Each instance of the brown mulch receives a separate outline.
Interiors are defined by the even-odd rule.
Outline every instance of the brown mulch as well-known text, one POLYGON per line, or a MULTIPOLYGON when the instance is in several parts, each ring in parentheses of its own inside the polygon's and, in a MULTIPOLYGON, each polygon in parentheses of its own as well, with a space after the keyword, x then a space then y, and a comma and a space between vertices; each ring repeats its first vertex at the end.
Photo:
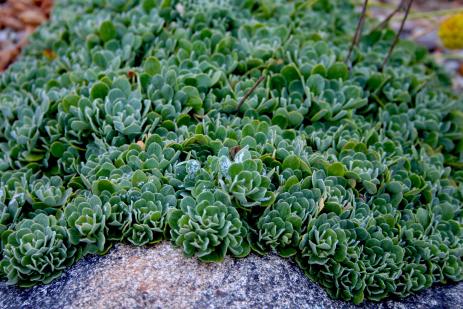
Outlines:
POLYGON ((18 55, 21 49, 27 43, 27 36, 31 33, 41 24, 49 18, 53 2, 53 0, 0 0, 0 71, 5 70, 18 55))

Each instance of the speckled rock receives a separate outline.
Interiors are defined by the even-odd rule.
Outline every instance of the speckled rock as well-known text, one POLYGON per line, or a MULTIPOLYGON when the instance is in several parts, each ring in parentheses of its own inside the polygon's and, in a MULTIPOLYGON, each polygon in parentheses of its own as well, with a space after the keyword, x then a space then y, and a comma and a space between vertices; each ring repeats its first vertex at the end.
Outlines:
MULTIPOLYGON (((40 286, 29 289, 23 289, 7 286, 4 282, 0 282, 0 308, 164 308, 356 308, 348 303, 331 300, 323 290, 306 278, 297 266, 289 260, 273 255, 262 257, 252 255, 244 259, 234 259, 228 258, 222 263, 207 264, 185 257, 168 243, 162 243, 151 248, 138 248, 126 245, 118 245, 105 256, 91 256, 82 260, 66 271, 62 277, 47 286, 40 286)), ((427 290, 420 294, 401 301, 392 300, 379 304, 364 304, 364 308, 463 308, 463 284, 453 286, 437 287, 427 290)))

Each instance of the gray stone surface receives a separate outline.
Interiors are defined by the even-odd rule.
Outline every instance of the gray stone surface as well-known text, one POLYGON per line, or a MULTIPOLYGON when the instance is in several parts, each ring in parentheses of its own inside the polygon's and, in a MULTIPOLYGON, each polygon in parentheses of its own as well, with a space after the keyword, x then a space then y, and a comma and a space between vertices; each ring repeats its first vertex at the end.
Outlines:
MULTIPOLYGON (((29 289, 22 289, 6 286, 4 282, 0 282, 0 308, 166 308, 356 308, 348 303, 331 300, 321 288, 307 279, 295 264, 290 261, 274 255, 263 257, 252 255, 244 259, 234 259, 228 258, 222 263, 205 264, 183 256, 180 250, 174 248, 168 243, 162 243, 150 248, 138 248, 126 245, 118 245, 105 256, 91 256, 82 260, 66 271, 62 277, 47 286, 40 286, 29 289)), ((463 308, 463 283, 453 286, 435 287, 401 301, 392 300, 379 304, 366 303, 363 307, 370 308, 463 308)))

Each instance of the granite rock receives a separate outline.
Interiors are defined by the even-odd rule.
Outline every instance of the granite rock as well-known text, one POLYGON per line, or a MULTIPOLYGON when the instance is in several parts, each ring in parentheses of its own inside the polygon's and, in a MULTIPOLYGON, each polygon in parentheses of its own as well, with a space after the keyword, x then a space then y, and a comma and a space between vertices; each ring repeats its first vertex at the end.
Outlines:
MULTIPOLYGON (((89 256, 67 270, 63 276, 49 285, 25 289, 8 286, 0 281, 0 308, 226 308, 357 308, 351 304, 330 299, 320 287, 310 281, 292 261, 273 255, 263 257, 252 255, 243 259, 228 258, 222 263, 207 264, 183 256, 181 252, 166 242, 148 248, 138 248, 121 244, 114 247, 106 256, 89 256)), ((363 308, 463 308, 463 282, 458 285, 435 287, 403 300, 391 300, 379 304, 365 303, 363 308)))

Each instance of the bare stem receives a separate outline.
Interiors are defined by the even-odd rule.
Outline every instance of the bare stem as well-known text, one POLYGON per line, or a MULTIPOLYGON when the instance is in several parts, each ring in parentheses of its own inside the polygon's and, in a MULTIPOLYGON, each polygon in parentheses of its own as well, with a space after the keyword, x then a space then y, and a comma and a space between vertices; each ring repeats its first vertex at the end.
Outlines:
POLYGON ((372 31, 375 31, 384 28, 395 15, 402 10, 404 6, 405 0, 401 0, 401 1, 394 11, 392 11, 381 23, 375 27, 372 31))
POLYGON ((357 26, 354 37, 353 37, 351 45, 349 49, 348 54, 346 58, 346 63, 349 63, 352 52, 354 48, 358 43, 359 42, 363 26, 366 14, 368 3, 369 0, 365 0, 363 4, 361 15, 358 23, 357 26))
POLYGON ((263 75, 259 77, 259 78, 253 86, 253 87, 249 89, 241 99, 238 105, 237 110, 238 112, 245 101, 255 90, 259 85, 265 78, 265 76, 263 75))
POLYGON ((399 40, 400 36, 403 31, 405 23, 407 19, 413 3, 413 0, 409 0, 408 4, 407 5, 404 17, 402 20, 400 28, 396 35, 392 44, 390 47, 388 52, 385 58, 381 67, 381 69, 382 71, 388 62, 391 55, 399 40))
POLYGON ((355 45, 358 45, 360 41, 361 36, 363 27, 365 20, 366 14, 366 12, 364 16, 363 14, 363 16, 360 20, 360 29, 357 34, 355 38, 355 45))

